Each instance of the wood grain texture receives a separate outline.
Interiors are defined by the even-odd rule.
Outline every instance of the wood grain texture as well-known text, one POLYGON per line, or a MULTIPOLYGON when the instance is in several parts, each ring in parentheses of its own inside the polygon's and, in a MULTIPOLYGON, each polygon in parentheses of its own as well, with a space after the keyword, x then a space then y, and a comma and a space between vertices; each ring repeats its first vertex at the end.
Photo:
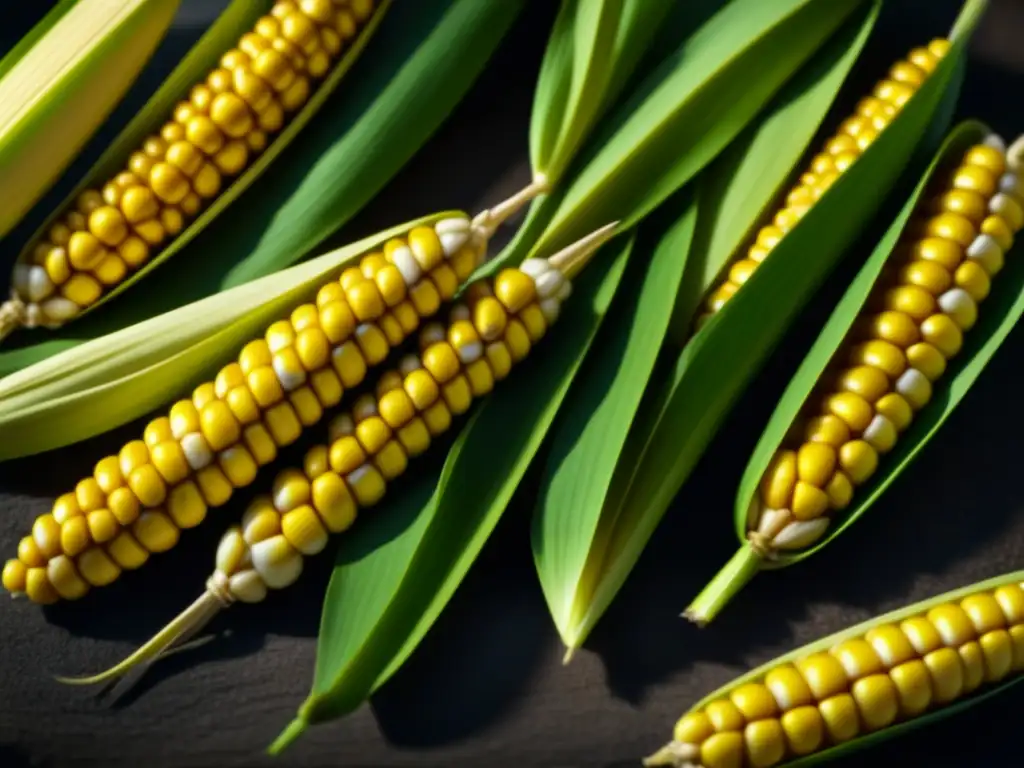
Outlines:
MULTIPOLYGON (((53 682, 51 675, 93 672, 121 658, 195 597, 209 569, 219 534, 244 508, 246 493, 187 536, 176 549, 81 602, 42 610, 24 601, 0 600, 0 767, 227 768, 270 765, 306 767, 456 766, 630 766, 665 739, 677 714, 713 687, 781 652, 884 611, 1024 565, 1024 501, 1020 496, 1018 444, 1024 431, 1024 400, 1019 396, 1024 329, 1016 330, 935 441, 865 518, 822 555, 782 573, 761 575, 707 630, 698 630, 677 616, 732 550, 731 502, 743 465, 824 307, 811 307, 804 323, 728 421, 585 650, 567 667, 546 611, 529 554, 529 487, 506 516, 451 605, 411 659, 370 705, 343 721, 314 728, 276 763, 261 754, 308 692, 322 594, 329 574, 329 554, 314 560, 298 585, 258 606, 240 606, 216 620, 214 643, 161 664, 130 697, 116 706, 53 682)), ((527 179, 526 129, 533 84, 554 4, 537 2, 526 13, 472 93, 433 140, 361 215, 331 239, 339 243, 442 207, 490 204, 527 179)), ((961 717, 834 765, 1018 765, 1017 710, 1024 702, 1020 688, 961 717)), ((33 518, 107 454, 141 433, 139 423, 43 457, 0 465, 0 543, 6 557, 33 518)), ((1017 0, 996 0, 979 37, 960 111, 988 120, 1007 135, 1024 129, 1019 87, 1024 67, 1020 46, 1004 44, 1024 34, 1017 0)), ((955 0, 891 0, 878 50, 895 56, 955 13, 955 0)), ((148 75, 156 79, 223 3, 185 0, 181 19, 148 75)))

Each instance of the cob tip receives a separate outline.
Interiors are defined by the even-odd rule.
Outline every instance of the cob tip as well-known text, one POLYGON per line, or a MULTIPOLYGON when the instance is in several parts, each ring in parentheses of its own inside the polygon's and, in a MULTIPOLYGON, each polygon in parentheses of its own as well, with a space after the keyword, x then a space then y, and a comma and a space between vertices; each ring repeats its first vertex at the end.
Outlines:
POLYGON ((674 768, 695 768, 699 767, 700 754, 698 749, 692 745, 673 741, 668 743, 656 752, 642 759, 642 765, 648 768, 656 766, 670 766, 674 768))
POLYGON ((548 193, 550 189, 547 177, 542 174, 537 174, 531 183, 500 203, 477 214, 472 221, 472 229, 479 237, 485 241, 489 240, 500 226, 535 198, 548 193))
POLYGON ((26 320, 26 306, 21 300, 15 296, 0 304, 0 342, 16 330, 24 325, 26 320))
POLYGON ((620 222, 615 221, 596 230, 551 256, 547 260, 549 264, 560 272, 567 279, 572 279, 583 269, 597 251, 615 235, 620 222))

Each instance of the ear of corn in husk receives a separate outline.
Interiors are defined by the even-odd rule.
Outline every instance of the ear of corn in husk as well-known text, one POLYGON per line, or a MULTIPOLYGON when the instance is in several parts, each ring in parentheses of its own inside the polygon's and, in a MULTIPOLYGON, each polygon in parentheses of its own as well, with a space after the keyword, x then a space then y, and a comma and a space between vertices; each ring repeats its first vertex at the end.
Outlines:
POLYGON ((770 223, 761 228, 748 247, 744 258, 730 265, 726 277, 707 295, 694 326, 698 330, 713 317, 743 285, 788 233, 842 174, 852 166, 903 108, 948 52, 951 43, 945 39, 935 39, 926 47, 914 48, 906 58, 893 65, 886 78, 879 81, 870 95, 859 102, 853 115, 843 122, 836 133, 826 141, 805 169, 797 184, 787 193, 784 204, 774 215, 770 223))
MULTIPOLYGON (((395 368, 380 375, 373 392, 362 395, 329 425, 329 443, 308 449, 301 469, 284 469, 277 474, 269 494, 255 497, 239 524, 226 531, 217 550, 216 565, 203 596, 128 659, 104 673, 83 679, 61 678, 70 683, 97 683, 120 677, 142 663, 147 665, 193 636, 217 611, 236 602, 261 602, 270 590, 287 588, 301 575, 304 557, 316 555, 326 547, 330 533, 342 533, 354 523, 359 510, 379 504, 389 484, 405 472, 409 459, 419 456, 480 398, 486 396, 545 336, 571 293, 571 280, 615 230, 611 224, 547 259, 534 259, 469 285, 464 299, 451 308, 447 325, 432 323, 421 329, 417 352, 402 355, 395 368)), ((58 555, 56 590, 63 592, 85 581, 70 558, 58 555)), ((93 546, 87 552, 102 553, 104 548, 93 546)))
MULTIPOLYGON (((122 290, 189 240, 221 209, 249 185, 322 104, 373 31, 391 1, 277 0, 268 14, 258 17, 205 74, 178 92, 178 100, 159 116, 142 109, 147 131, 131 149, 116 140, 117 157, 109 152, 25 247, 13 269, 11 298, 0 309, 0 338, 20 327, 58 328, 122 290)), ((254 17, 263 7, 257 2, 240 11, 254 17)), ((126 129, 134 137, 143 122, 126 129)))
MULTIPOLYGON (((853 284, 848 302, 857 301, 856 313, 846 314, 842 303, 822 334, 821 358, 812 350, 805 365, 822 359, 815 381, 798 373, 783 400, 789 402, 805 386, 804 400, 783 439, 764 463, 752 460, 747 475, 759 466, 762 473, 738 522, 746 543, 692 604, 686 615, 699 623, 708 623, 759 569, 787 564, 819 544, 838 522, 861 510, 860 497, 877 495, 878 481, 887 480, 903 467, 888 454, 904 455, 928 438, 954 404, 932 403, 966 363, 964 345, 972 340, 972 330, 986 312, 986 299, 998 287, 1007 254, 1024 222, 1024 140, 1019 139, 1008 151, 999 137, 969 124, 953 135, 954 145, 925 187, 908 225, 884 263, 866 265, 864 290, 853 284), (931 431, 913 430, 920 418, 933 420, 931 431), (844 331, 830 345, 830 328, 844 331)), ((1005 319, 1000 326, 987 323, 982 336, 1004 333, 1018 314, 997 302, 992 309, 1005 319)), ((971 376, 976 376, 987 358, 980 357, 971 376)))
POLYGON ((236 490, 254 482, 260 467, 275 460, 279 448, 292 444, 328 410, 340 404, 344 392, 360 385, 369 372, 450 299, 483 261, 492 232, 536 192, 530 189, 471 219, 463 215, 444 218, 390 239, 335 278, 323 281, 313 301, 294 306, 288 316, 267 326, 263 335, 242 347, 235 360, 147 425, 142 438, 126 444, 119 453, 97 461, 94 472, 56 500, 51 511, 38 517, 2 573, 5 588, 40 603, 83 597, 90 586, 106 586, 124 570, 140 567, 151 553, 165 551, 176 545, 181 530, 199 526, 209 510, 226 504, 236 490), (71 572, 64 564, 76 564, 81 577, 68 581, 53 576, 71 572))
POLYGON ((742 766, 788 766, 838 755, 958 711, 1019 681, 1024 665, 1024 575, 1019 572, 998 577, 873 619, 789 653, 724 686, 697 704, 676 723, 672 742, 644 760, 645 766, 673 766, 677 768, 738 768, 742 766))
POLYGON ((10 53, 0 64, 0 235, 5 236, 58 178, 123 97, 162 40, 177 11, 179 0, 101 0, 89 3, 60 3, 29 33, 30 39, 10 53))

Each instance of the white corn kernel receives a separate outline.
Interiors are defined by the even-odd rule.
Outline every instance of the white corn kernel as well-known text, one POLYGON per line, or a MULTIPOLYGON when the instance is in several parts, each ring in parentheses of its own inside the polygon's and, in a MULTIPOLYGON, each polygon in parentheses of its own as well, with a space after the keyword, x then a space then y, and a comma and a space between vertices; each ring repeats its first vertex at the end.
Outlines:
POLYGON ((38 302, 53 293, 54 285, 46 271, 42 266, 31 266, 28 272, 27 295, 31 302, 38 302))
POLYGON ((450 311, 449 320, 452 323, 471 320, 471 314, 469 308, 464 304, 461 303, 454 306, 450 311))
POLYGON ((561 303, 556 297, 542 299, 539 305, 543 315, 549 325, 553 324, 559 316, 561 303))
POLYGON ((536 282, 541 276, 550 272, 552 268, 547 260, 538 258, 528 258, 521 263, 517 269, 530 277, 536 282))
POLYGON ((561 286, 556 297, 561 301, 565 301, 572 295, 572 283, 567 279, 565 279, 561 286))
POLYGON ((347 413, 336 416, 330 423, 328 429, 329 439, 332 443, 342 437, 352 435, 355 429, 355 423, 351 416, 347 413))
POLYGON ((791 518, 791 511, 784 509, 779 509, 765 508, 761 513, 757 529, 760 534, 771 537, 777 534, 786 521, 791 518))
POLYGON ((244 603, 257 603, 262 601, 267 593, 266 585, 258 573, 251 568, 232 575, 229 579, 229 584, 228 588, 233 597, 244 603))
POLYGON ((990 213, 1002 216, 1008 223, 1013 220, 1014 209, 1020 207, 1021 203, 1017 202, 1011 195, 1001 192, 997 192, 989 201, 988 208, 990 213))
POLYGON ((456 218, 449 218, 438 221, 434 226, 435 232, 439 235, 453 233, 468 233, 470 230, 470 222, 467 218, 458 217, 456 218))
POLYGON ((811 520, 793 522, 783 528, 781 532, 772 539, 772 546, 778 549, 787 550, 794 550, 803 548, 811 544, 821 537, 830 522, 827 517, 821 517, 811 520))
POLYGON ((938 303, 943 312, 950 317, 961 330, 968 330, 975 324, 978 314, 977 306, 973 299, 967 291, 958 286, 947 291, 938 297, 938 303))
POLYGON ((238 526, 232 526, 223 536, 218 545, 215 561, 217 570, 228 576, 238 571, 247 548, 241 530, 238 526))
POLYGON ((469 234, 466 230, 465 232, 447 232, 439 234, 439 239, 447 258, 449 258, 455 255, 469 239, 469 234))
POLYGON ((455 349, 458 357, 462 363, 467 365, 479 359, 483 354, 484 350, 482 341, 474 341, 455 349))
POLYGON ((253 567, 268 587, 275 589, 286 587, 296 581, 301 573, 303 565, 303 557, 298 551, 294 549, 283 535, 278 535, 257 543, 252 548, 253 567))
POLYGON ((401 246, 393 251, 391 255, 391 260, 394 265, 400 272, 407 287, 411 287, 417 283, 422 277, 422 270, 409 247, 405 246, 401 246))
POLYGON ((275 356, 273 359, 272 366, 278 379, 285 391, 292 391, 303 385, 307 378, 305 370, 300 367, 295 370, 289 370, 282 358, 275 356))
POLYGON ((895 382, 895 389, 911 406, 914 410, 918 410, 928 403, 931 397, 932 391, 931 383, 926 376, 915 368, 907 368, 895 382))
POLYGON ((552 298, 556 296, 563 280, 562 276, 558 271, 551 270, 535 279, 535 288, 539 297, 543 299, 552 298))
POLYGON ((1004 254, 995 238, 987 234, 979 234, 968 248, 966 254, 968 258, 976 260, 990 276, 994 275, 1002 268, 1004 261, 1004 254))
POLYGON ((57 321, 65 321, 73 317, 79 313, 79 308, 75 303, 68 299, 61 296, 56 296, 47 300, 39 305, 43 314, 48 320, 57 321))
POLYGON ((987 135, 982 143, 986 146, 993 148, 1000 152, 1001 154, 1005 154, 1007 149, 1005 142, 1002 137, 995 133, 992 133, 987 135))
POLYGON ((887 453, 894 446, 897 439, 897 431, 893 423, 886 417, 877 413, 864 431, 862 437, 867 442, 880 454, 887 453))
POLYGON ((999 188, 1002 193, 1009 195, 1016 199, 1019 203, 1024 204, 1024 180, 1019 176, 1011 171, 1003 174, 999 181, 999 188))
POLYGON ((214 456, 212 451, 203 435, 197 432, 192 432, 181 437, 180 444, 187 462, 192 470, 200 470, 212 463, 214 456))

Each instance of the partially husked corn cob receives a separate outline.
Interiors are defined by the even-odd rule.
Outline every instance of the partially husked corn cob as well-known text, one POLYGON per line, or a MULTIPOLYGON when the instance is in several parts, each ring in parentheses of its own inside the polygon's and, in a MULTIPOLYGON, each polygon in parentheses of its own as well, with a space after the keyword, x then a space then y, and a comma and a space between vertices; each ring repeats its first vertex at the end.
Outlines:
POLYGON ((673 741, 643 762, 648 766, 674 766, 678 768, 732 768, 780 766, 942 710, 975 695, 984 693, 1024 671, 1024 591, 1018 574, 875 619, 776 660, 712 694, 675 723, 673 741))
POLYGON ((218 66, 175 107, 167 122, 126 159, 123 169, 95 188, 85 190, 37 242, 28 247, 14 268, 11 300, 0 310, 0 335, 18 325, 56 327, 81 313, 163 249, 200 213, 216 199, 231 178, 244 172, 308 100, 373 12, 374 0, 280 0, 221 58, 218 66))
POLYGON ((72 491, 59 497, 49 512, 40 516, 3 570, 3 587, 39 603, 82 597, 90 588, 112 582, 123 570, 141 567, 151 553, 167 551, 177 543, 180 530, 199 526, 210 508, 224 506, 236 490, 252 483, 261 467, 274 460, 279 448, 294 443, 305 428, 317 423, 326 409, 337 406, 345 391, 359 385, 368 373, 454 295, 483 260, 487 239, 463 216, 411 229, 405 237, 392 239, 319 289, 314 302, 301 304, 286 318, 269 325, 263 337, 247 343, 234 361, 146 427, 142 439, 127 443, 118 454, 99 460, 92 475, 81 480, 72 491))
POLYGON ((475 399, 486 396, 543 337, 549 326, 557 320, 562 302, 570 295, 570 283, 544 259, 527 259, 520 268, 501 271, 494 280, 473 284, 466 303, 454 306, 447 327, 435 322, 425 327, 419 337, 419 354, 409 354, 379 379, 375 393, 359 397, 351 411, 332 420, 329 445, 318 445, 307 452, 303 469, 288 469, 277 475, 270 495, 255 498, 240 523, 227 532, 220 545, 214 581, 233 600, 252 601, 263 598, 267 590, 289 586, 301 573, 303 557, 318 554, 326 545, 329 533, 345 531, 354 521, 358 510, 377 504, 386 493, 387 484, 405 472, 409 460, 427 451, 433 439, 447 431, 455 418, 465 413, 475 399))
POLYGON ((782 240, 841 175, 850 168, 894 119, 929 76, 950 48, 950 41, 936 38, 928 46, 914 49, 905 60, 897 62, 890 70, 887 78, 880 81, 871 95, 860 101, 853 116, 844 121, 811 162, 797 185, 788 192, 784 206, 775 214, 771 223, 762 227, 753 240, 744 258, 732 264, 725 279, 707 296, 695 323, 696 330, 700 328, 729 301, 782 240))
POLYGON ((1024 166, 1018 153, 1020 142, 1008 153, 999 137, 991 136, 983 143, 970 147, 948 173, 941 174, 924 197, 860 315, 832 359, 812 396, 764 475, 748 521, 748 539, 756 551, 769 557, 778 550, 801 550, 819 539, 830 524, 831 516, 849 506, 856 488, 868 482, 917 414, 931 400, 933 384, 943 376, 948 362, 960 352, 964 337, 976 323, 978 313, 1024 221, 1024 166))
MULTIPOLYGON (((381 502, 389 483, 404 473, 410 460, 427 451, 433 439, 449 430, 455 418, 467 412, 475 399, 485 396, 540 342, 559 315, 562 304, 571 294, 571 278, 615 231, 612 223, 548 259, 528 258, 517 268, 505 268, 493 278, 482 278, 468 287, 465 302, 453 306, 446 326, 434 322, 421 330, 418 354, 408 354, 378 379, 374 392, 359 397, 349 412, 338 416, 329 424, 329 444, 315 446, 307 451, 302 467, 278 472, 269 495, 255 497, 238 524, 224 533, 217 550, 215 567, 203 596, 128 659, 100 675, 64 682, 91 683, 112 679, 184 642, 220 610, 236 602, 262 602, 269 590, 286 588, 301 576, 304 558, 323 551, 331 533, 345 532, 355 521, 358 511, 381 502)), ((64 559, 69 581, 80 580, 73 572, 73 563, 64 559)))

